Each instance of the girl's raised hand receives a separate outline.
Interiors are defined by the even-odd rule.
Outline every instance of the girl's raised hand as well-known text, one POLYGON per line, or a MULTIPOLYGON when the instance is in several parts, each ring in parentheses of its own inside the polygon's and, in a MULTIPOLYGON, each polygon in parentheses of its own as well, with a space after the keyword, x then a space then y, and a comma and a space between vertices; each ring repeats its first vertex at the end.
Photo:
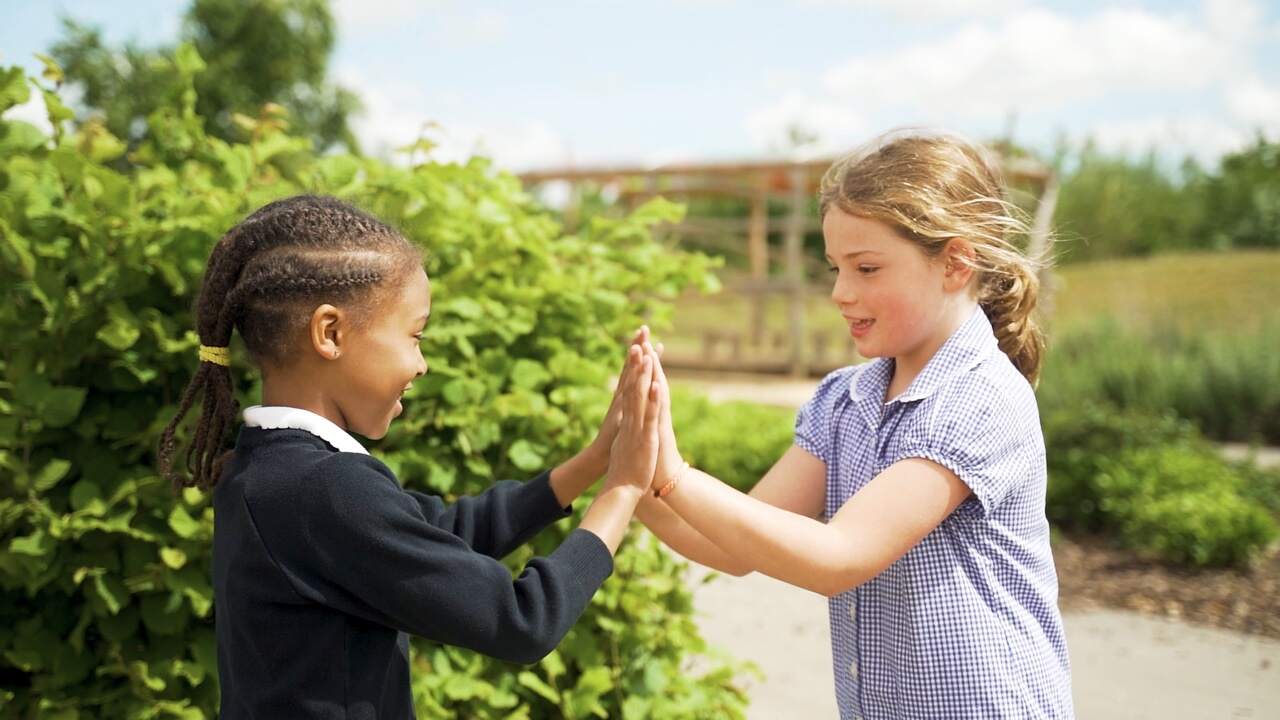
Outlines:
POLYGON ((622 395, 629 373, 635 369, 629 361, 631 349, 636 347, 645 348, 649 338, 649 330, 647 326, 641 326, 633 337, 628 346, 628 361, 625 361, 609 407, 597 433, 589 448, 596 456, 606 461, 609 455, 618 431, 622 414, 622 395))
POLYGON ((612 447, 605 484, 606 488, 619 486, 632 487, 642 492, 647 491, 651 484, 657 460, 658 444, 658 389, 653 381, 657 361, 656 354, 644 343, 628 347, 628 370, 624 372, 625 383, 619 386, 618 395, 621 407, 619 428, 612 447))
MULTIPOLYGON (((655 356, 654 383, 657 389, 659 447, 652 486, 655 490, 661 488, 677 477, 683 468, 684 462, 679 452, 671 418, 671 393, 665 372, 659 359, 655 356)), ((660 344, 657 356, 662 352, 660 344)))

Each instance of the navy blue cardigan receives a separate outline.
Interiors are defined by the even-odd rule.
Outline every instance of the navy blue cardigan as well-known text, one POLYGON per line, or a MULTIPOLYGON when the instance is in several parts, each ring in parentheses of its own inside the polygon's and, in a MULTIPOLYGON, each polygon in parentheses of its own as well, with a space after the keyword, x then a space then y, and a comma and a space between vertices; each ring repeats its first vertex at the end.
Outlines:
POLYGON ((241 428, 234 453, 214 491, 215 525, 213 572, 222 718, 412 718, 407 633, 519 663, 533 663, 555 648, 612 570, 612 557, 599 537, 578 528, 551 555, 531 559, 517 579, 498 560, 549 524, 569 514, 558 505, 545 472, 529 482, 501 481, 481 494, 447 505, 438 497, 401 488, 391 470, 372 456, 338 451, 313 433, 294 429, 241 428))

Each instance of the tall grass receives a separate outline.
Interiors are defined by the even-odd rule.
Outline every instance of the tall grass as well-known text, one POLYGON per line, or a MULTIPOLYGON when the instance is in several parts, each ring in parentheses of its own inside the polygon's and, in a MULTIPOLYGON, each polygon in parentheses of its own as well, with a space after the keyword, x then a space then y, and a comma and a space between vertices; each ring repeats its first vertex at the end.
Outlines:
POLYGON ((1265 323, 1257 332, 1239 333, 1223 328, 1199 334, 1167 326, 1141 331, 1126 328, 1112 318, 1103 318, 1057 335, 1051 343, 1038 393, 1042 411, 1091 403, 1120 410, 1158 414, 1171 412, 1194 423, 1207 436, 1215 440, 1280 444, 1280 322, 1265 323))

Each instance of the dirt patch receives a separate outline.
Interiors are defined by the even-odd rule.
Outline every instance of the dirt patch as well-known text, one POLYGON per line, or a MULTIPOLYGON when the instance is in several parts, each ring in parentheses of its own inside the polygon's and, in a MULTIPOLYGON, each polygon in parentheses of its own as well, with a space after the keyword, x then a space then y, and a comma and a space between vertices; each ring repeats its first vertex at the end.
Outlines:
POLYGON ((1280 551, 1274 551, 1247 570, 1217 569, 1191 570, 1144 559, 1133 552, 1115 547, 1102 537, 1055 537, 1054 554, 1060 585, 1060 604, 1064 610, 1083 610, 1102 607, 1129 609, 1147 614, 1280 639, 1280 551))

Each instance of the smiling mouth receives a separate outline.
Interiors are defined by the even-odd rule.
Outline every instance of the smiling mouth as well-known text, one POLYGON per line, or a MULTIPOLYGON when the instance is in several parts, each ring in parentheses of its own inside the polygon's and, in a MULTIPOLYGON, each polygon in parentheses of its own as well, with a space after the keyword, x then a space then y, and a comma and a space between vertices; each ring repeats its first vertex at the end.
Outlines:
POLYGON ((856 337, 864 334, 870 330, 875 321, 874 319, 857 319, 845 317, 851 333, 856 337))

